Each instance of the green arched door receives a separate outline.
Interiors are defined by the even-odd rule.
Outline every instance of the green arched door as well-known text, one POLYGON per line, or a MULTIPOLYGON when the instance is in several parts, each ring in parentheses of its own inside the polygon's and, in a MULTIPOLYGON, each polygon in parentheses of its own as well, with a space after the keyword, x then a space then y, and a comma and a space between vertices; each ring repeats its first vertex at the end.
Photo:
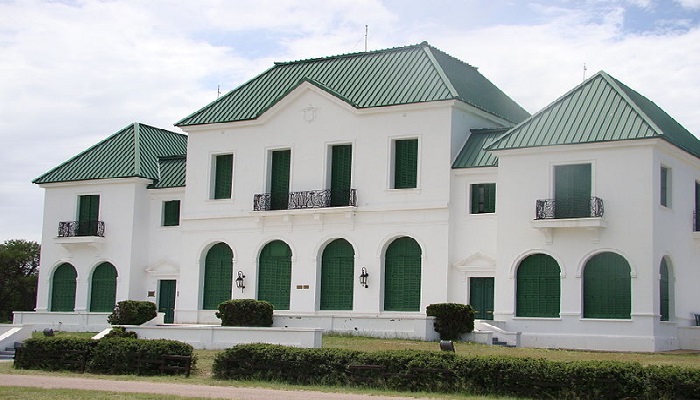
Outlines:
POLYGON ((422 252, 420 247, 416 241, 409 237, 403 237, 395 240, 388 246, 385 255, 385 277, 384 310, 389 311, 420 311, 421 279, 421 258, 422 252))
POLYGON ((322 258, 321 277, 320 310, 352 310, 353 304, 353 292, 354 286, 353 282, 354 262, 354 250, 351 244, 343 239, 337 239, 327 245, 323 252, 322 258))
POLYGON ((631 319, 631 269, 626 259, 617 253, 605 252, 594 256, 586 263, 583 273, 583 318, 620 319, 631 319))
POLYGON ((660 271, 660 282, 659 286, 660 296, 660 321, 669 321, 670 317, 670 288, 669 269, 668 264, 665 257, 661 260, 660 271))
POLYGON ((209 250, 206 257, 205 262, 203 293, 203 310, 213 310, 217 309, 219 304, 223 302, 231 299, 232 283, 232 271, 233 253, 230 247, 224 243, 218 243, 209 250))
POLYGON ((291 262, 292 252, 288 245, 280 240, 276 240, 267 244, 262 250, 259 258, 258 277, 258 300, 262 300, 270 302, 276 310, 288 310, 290 305, 291 271, 291 262))
POLYGON ((114 310, 116 296, 117 276, 116 268, 110 262, 104 262, 97 266, 93 272, 91 282, 90 312, 110 312, 114 310))
POLYGON ((533 254, 521 261, 517 273, 517 298, 516 317, 549 317, 556 318, 560 316, 560 268, 557 262, 551 256, 543 254, 533 254))
POLYGON ((52 283, 51 306, 51 311, 74 311, 75 306, 76 286, 77 273, 74 267, 68 263, 64 263, 57 267, 53 275, 52 283))

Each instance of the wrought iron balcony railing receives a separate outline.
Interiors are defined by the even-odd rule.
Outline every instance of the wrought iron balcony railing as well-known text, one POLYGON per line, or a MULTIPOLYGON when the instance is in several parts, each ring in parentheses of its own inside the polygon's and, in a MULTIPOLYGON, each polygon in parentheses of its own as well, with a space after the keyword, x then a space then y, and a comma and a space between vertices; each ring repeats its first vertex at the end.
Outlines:
POLYGON ((72 237, 91 236, 104 237, 105 226, 103 221, 90 220, 86 221, 71 221, 59 222, 58 235, 60 237, 72 237))
POLYGON ((591 197, 590 199, 586 198, 582 199, 576 199, 564 201, 555 201, 555 199, 542 199, 536 201, 536 213, 535 220, 546 219, 581 218, 602 217, 604 213, 604 207, 603 200, 597 197, 591 197))
MULTIPOLYGON (((297 209, 322 208, 333 207, 356 206, 357 201, 356 194, 356 189, 344 190, 336 190, 326 189, 322 190, 291 192, 288 195, 288 200, 286 209, 292 210, 297 209)), ((253 211, 266 211, 276 209, 272 205, 272 196, 269 192, 262 194, 257 194, 254 196, 253 211)))

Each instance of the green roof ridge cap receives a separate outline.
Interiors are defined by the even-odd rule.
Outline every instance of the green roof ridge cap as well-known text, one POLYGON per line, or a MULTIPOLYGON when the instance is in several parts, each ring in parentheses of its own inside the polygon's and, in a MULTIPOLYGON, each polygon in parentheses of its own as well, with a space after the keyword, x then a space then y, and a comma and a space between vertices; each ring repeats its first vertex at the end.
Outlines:
POLYGON ((392 52, 407 50, 413 48, 418 48, 422 46, 429 46, 427 42, 425 41, 417 44, 387 48, 369 51, 362 51, 346 53, 322 57, 317 57, 288 61, 274 62, 274 66, 281 66, 297 64, 310 63, 329 60, 358 57, 363 56, 392 52))
POLYGON ((652 127, 657 136, 667 137, 666 136, 663 131, 638 105, 638 104, 627 95, 626 91, 621 88, 617 81, 608 74, 601 70, 594 75, 599 75, 607 82, 612 86, 617 93, 625 99, 625 100, 637 113, 648 125, 652 127))
POLYGON ((140 138, 140 131, 139 122, 133 123, 134 131, 134 174, 139 177, 141 173, 141 169, 140 138))
POLYGON ((459 99, 472 105, 476 107, 476 106, 460 98, 459 94, 445 72, 442 66, 437 60, 432 52, 433 47, 429 46, 426 42, 422 42, 420 46, 435 68, 438 74, 441 78, 443 82, 447 87, 450 92, 453 99, 459 99))

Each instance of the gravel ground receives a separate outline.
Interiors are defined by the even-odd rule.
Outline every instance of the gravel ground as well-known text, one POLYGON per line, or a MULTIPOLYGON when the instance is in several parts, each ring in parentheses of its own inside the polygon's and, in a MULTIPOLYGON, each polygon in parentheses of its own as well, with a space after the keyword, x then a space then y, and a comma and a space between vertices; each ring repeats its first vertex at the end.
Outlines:
POLYGON ((134 393, 151 393, 189 397, 198 397, 247 400, 289 399, 294 400, 416 400, 416 398, 406 397, 375 396, 355 394, 305 391, 291 391, 243 387, 215 386, 158 383, 139 381, 119 381, 96 379, 31 375, 0 374, 0 386, 12 386, 35 387, 50 389, 76 389, 134 393))

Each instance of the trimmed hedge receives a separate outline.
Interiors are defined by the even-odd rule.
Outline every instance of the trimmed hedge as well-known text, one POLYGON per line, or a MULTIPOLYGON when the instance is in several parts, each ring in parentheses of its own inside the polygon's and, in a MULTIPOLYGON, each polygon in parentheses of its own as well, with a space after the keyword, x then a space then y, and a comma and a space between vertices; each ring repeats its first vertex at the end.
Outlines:
POLYGON ((114 338, 126 338, 137 339, 138 337, 137 333, 132 331, 126 331, 126 328, 121 326, 114 326, 110 332, 103 336, 103 339, 114 338))
POLYGON ((213 364, 213 375, 219 379, 278 381, 293 384, 345 385, 364 386, 406 391, 457 392, 479 395, 495 395, 543 398, 572 398, 587 399, 610 398, 662 399, 700 399, 700 370, 673 366, 645 366, 631 362, 599 362, 587 361, 557 362, 541 359, 506 357, 465 357, 443 352, 407 351, 360 352, 342 349, 305 349, 263 344, 237 345, 218 354, 213 364))
POLYGON ((118 302, 113 311, 108 317, 108 322, 112 325, 140 325, 156 317, 157 315, 157 306, 152 302, 146 301, 126 300, 118 302))
MULTIPOLYGON (((135 374, 138 370, 139 374, 160 374, 159 366, 155 363, 143 363, 139 364, 139 360, 155 360, 164 355, 173 355, 192 356, 193 352, 192 346, 186 343, 170 340, 149 340, 126 338, 105 338, 98 340, 68 337, 49 337, 45 338, 35 338, 26 340, 15 358, 14 367, 18 369, 67 370, 75 370, 75 358, 74 353, 83 352, 85 370, 93 373, 116 374, 135 374)), ((197 360, 193 357, 193 365, 197 360)))
POLYGON ((458 340, 463 333, 468 333, 474 331, 474 326, 475 310, 469 305, 454 303, 440 303, 429 305, 426 310, 426 315, 435 317, 434 330, 439 333, 441 340, 458 340))
POLYGON ((266 301, 262 301, 251 299, 237 299, 220 303, 218 307, 218 312, 216 312, 216 317, 222 320, 222 326, 239 326, 262 327, 268 327, 273 325, 273 305, 266 301))

